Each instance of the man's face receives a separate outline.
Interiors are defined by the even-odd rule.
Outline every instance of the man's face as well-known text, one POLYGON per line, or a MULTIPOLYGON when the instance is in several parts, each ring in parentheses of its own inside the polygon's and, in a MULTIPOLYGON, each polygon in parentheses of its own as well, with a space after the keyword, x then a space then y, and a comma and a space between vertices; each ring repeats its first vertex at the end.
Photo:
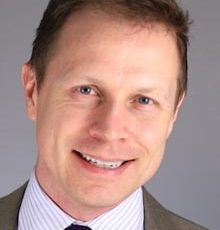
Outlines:
POLYGON ((28 97, 28 111, 31 118, 36 120, 37 126, 38 158, 36 169, 37 177, 44 190, 67 212, 82 218, 87 219, 82 213, 91 211, 98 214, 115 206, 151 178, 160 165, 163 156, 166 141, 171 131, 176 114, 175 105, 175 99, 177 88, 177 78, 179 71, 179 62, 176 44, 173 35, 161 25, 146 26, 146 28, 134 26, 123 21, 113 19, 103 15, 93 15, 88 13, 70 18, 65 25, 58 40, 56 53, 47 66, 44 82, 38 94, 36 90, 36 84, 31 72, 23 71, 24 84, 28 97))

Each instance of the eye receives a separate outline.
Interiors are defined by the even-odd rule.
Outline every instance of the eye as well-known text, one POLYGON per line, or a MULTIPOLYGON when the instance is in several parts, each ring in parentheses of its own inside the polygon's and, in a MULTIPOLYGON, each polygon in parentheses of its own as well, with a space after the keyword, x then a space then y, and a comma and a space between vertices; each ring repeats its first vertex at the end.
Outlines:
POLYGON ((152 99, 151 99, 148 97, 144 96, 140 96, 137 100, 139 104, 146 105, 152 104, 153 103, 152 99))
POLYGON ((96 95, 97 94, 93 88, 89 86, 82 86, 81 87, 80 86, 78 90, 81 94, 88 95, 96 95))

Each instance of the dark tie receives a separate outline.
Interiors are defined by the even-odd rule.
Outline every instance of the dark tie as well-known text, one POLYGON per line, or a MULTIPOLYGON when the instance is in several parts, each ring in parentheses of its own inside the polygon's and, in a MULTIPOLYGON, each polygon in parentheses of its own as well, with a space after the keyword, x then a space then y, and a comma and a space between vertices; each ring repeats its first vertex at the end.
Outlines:
POLYGON ((92 229, 86 226, 72 224, 71 225, 64 229, 65 230, 92 230, 92 229))

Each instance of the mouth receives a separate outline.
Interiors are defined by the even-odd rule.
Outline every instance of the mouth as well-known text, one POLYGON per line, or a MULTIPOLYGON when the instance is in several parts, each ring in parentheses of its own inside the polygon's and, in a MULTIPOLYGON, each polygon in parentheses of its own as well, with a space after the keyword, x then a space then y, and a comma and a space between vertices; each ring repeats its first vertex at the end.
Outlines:
POLYGON ((84 153, 79 152, 74 150, 73 152, 75 153, 82 159, 88 163, 99 168, 103 169, 107 169, 114 170, 119 168, 123 165, 129 161, 106 161, 97 159, 91 156, 84 153))

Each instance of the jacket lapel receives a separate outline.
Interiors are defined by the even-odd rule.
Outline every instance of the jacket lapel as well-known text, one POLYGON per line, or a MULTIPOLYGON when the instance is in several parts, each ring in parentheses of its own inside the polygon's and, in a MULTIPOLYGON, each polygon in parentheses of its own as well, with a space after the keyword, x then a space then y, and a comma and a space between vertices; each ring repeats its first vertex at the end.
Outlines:
POLYGON ((18 215, 20 207, 25 190, 27 186, 27 183, 11 194, 5 197, 0 199, 0 230, 13 230, 17 229, 17 225, 18 215))
POLYGON ((154 215, 154 207, 153 202, 154 200, 146 190, 143 186, 143 194, 144 210, 144 230, 158 230, 158 229, 154 215))

